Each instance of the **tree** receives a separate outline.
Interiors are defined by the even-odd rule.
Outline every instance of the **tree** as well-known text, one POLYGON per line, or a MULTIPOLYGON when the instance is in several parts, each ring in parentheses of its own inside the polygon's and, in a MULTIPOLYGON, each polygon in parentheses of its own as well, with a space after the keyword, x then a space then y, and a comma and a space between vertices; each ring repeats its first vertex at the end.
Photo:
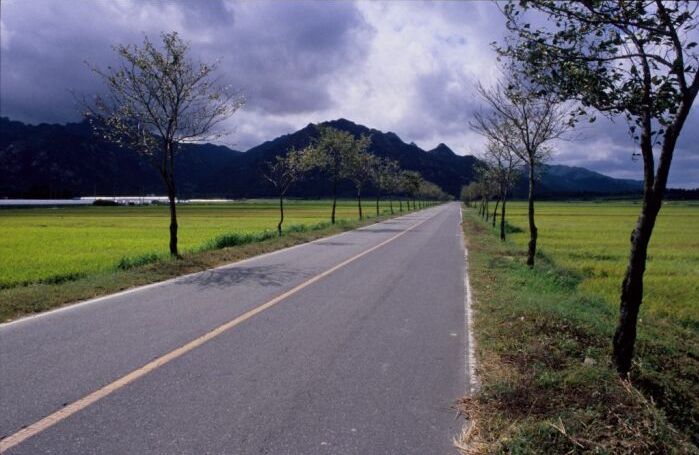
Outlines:
MULTIPOLYGON (((376 158, 372 171, 372 181, 376 191, 376 216, 380 216, 380 210, 379 206, 382 193, 389 191, 393 185, 393 180, 395 176, 399 171, 399 165, 396 161, 386 158, 376 158)), ((391 214, 393 214, 392 201, 390 205, 391 214)))
POLYGON ((368 138, 363 137, 356 139, 350 133, 326 126, 318 125, 319 134, 318 139, 314 141, 310 150, 309 158, 313 166, 323 170, 328 176, 331 181, 332 186, 333 200, 331 216, 331 223, 335 225, 336 217, 337 189, 339 182, 345 178, 346 174, 346 162, 349 156, 355 153, 354 151, 363 146, 357 142, 368 142, 368 138))
POLYGON ((419 172, 415 171, 404 171, 403 173, 404 187, 405 191, 413 203, 413 209, 416 209, 416 198, 421 185, 423 181, 423 178, 419 172))
POLYGON ((613 341, 613 361, 619 373, 626 377, 630 371, 636 335, 638 314, 643 296, 643 283, 648 247, 657 217, 661 207, 676 144, 699 91, 699 53, 692 35, 697 30, 696 3, 689 1, 603 1, 571 3, 539 0, 508 4, 504 10, 513 38, 500 49, 501 54, 521 63, 524 74, 532 81, 560 97, 579 101, 581 114, 593 110, 608 115, 624 115, 628 120, 631 133, 638 143, 644 169, 643 205, 631 236, 629 260, 622 283, 619 320, 613 341), (534 8, 549 17, 548 28, 537 28, 526 22, 525 14, 528 8, 534 8))
POLYGON ((469 207, 472 205, 473 201, 480 198, 480 189, 477 181, 472 181, 467 185, 463 186, 461 192, 461 200, 469 207))
MULTIPOLYGON (((518 177, 522 162, 519 156, 509 149, 501 146, 501 144, 491 142, 488 144, 484 158, 490 170, 490 175, 496 186, 496 190, 500 203, 500 238, 503 242, 506 238, 505 228, 506 218, 506 204, 508 195, 518 177)), ((495 213, 493 216, 493 225, 495 225, 495 213)), ((497 203, 495 210, 497 212, 497 203)))
POLYGON ((429 181, 423 180, 420 185, 418 192, 420 198, 430 205, 434 201, 444 201, 450 199, 450 196, 443 191, 439 186, 429 181))
POLYGON ((406 183, 404 174, 404 170, 398 169, 391 179, 390 181, 392 194, 396 195, 398 200, 399 206, 399 212, 403 214, 403 196, 406 191, 406 183))
POLYGON ((550 156, 553 141, 560 139, 572 126, 568 112, 562 108, 557 96, 539 90, 522 79, 511 69, 504 82, 500 80, 491 90, 479 85, 478 92, 490 110, 486 112, 481 111, 475 114, 471 127, 491 142, 509 150, 520 158, 527 167, 529 188, 528 197, 528 217, 530 236, 528 247, 527 265, 533 267, 535 259, 538 231, 535 222, 534 204, 536 175, 540 167, 550 156))
POLYGON ((343 163, 341 175, 351 181, 355 187, 358 209, 359 220, 363 220, 363 216, 361 200, 361 193, 363 188, 372 178, 375 165, 376 157, 367 151, 370 142, 370 138, 362 135, 360 138, 352 141, 352 145, 349 149, 343 163))
POLYGON ((179 257, 177 233, 178 229, 176 207, 177 188, 175 182, 174 161, 182 143, 211 140, 222 135, 216 129, 222 121, 228 118, 244 104, 244 99, 224 87, 218 85, 214 75, 218 64, 196 63, 189 58, 189 45, 181 40, 176 31, 162 35, 162 48, 157 48, 146 36, 141 47, 134 45, 118 45, 113 48, 120 59, 120 65, 103 70, 93 65, 92 70, 105 81, 107 95, 96 97, 94 103, 86 103, 87 115, 94 129, 106 139, 133 150, 145 157, 154 165, 163 180, 169 201, 170 213, 170 236, 169 249, 172 256, 179 257))
POLYGON ((477 178, 476 184, 478 191, 478 195, 480 200, 479 205, 479 213, 487 222, 489 219, 489 207, 488 203, 493 191, 489 165, 485 162, 481 162, 474 167, 474 171, 477 178))
POLYGON ((276 156, 274 161, 265 163, 266 168, 263 172, 264 179, 267 179, 276 190, 279 198, 280 218, 277 226, 278 236, 282 237, 282 226, 284 219, 284 208, 283 199, 289 189, 293 183, 301 179, 308 167, 305 155, 305 151, 300 151, 292 148, 285 156, 276 156))

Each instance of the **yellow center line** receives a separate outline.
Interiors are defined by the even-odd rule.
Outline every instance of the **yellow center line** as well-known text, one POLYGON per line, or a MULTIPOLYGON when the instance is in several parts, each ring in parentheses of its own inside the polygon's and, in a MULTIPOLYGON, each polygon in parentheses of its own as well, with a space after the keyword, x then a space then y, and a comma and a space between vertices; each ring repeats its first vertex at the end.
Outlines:
POLYGON ((124 387, 137 379, 178 358, 220 335, 226 331, 281 302, 288 297, 296 293, 347 265, 393 241, 434 217, 434 215, 411 226, 405 230, 382 242, 318 274, 267 302, 221 325, 199 337, 179 347, 133 371, 105 386, 69 404, 57 411, 9 436, 0 441, 0 453, 5 451, 40 433, 59 422, 84 409, 101 399, 124 387))

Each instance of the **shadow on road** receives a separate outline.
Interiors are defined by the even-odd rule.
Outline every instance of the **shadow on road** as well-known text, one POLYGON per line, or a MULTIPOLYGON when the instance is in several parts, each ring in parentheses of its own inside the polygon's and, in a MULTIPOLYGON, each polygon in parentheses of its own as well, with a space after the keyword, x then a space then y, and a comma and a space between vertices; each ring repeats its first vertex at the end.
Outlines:
POLYGON ((194 285, 200 287, 209 287, 224 288, 234 286, 240 284, 256 284, 263 287, 279 287, 287 284, 295 278, 304 275, 299 271, 293 270, 277 265, 271 266, 236 267, 227 269, 212 270, 176 281, 177 285, 194 285))
POLYGON ((352 243, 327 241, 328 242, 315 242, 314 245, 318 246, 348 246, 353 244, 350 244, 352 243))
POLYGON ((389 228, 385 229, 368 229, 363 232, 374 233, 394 233, 401 232, 405 229, 392 229, 389 228))

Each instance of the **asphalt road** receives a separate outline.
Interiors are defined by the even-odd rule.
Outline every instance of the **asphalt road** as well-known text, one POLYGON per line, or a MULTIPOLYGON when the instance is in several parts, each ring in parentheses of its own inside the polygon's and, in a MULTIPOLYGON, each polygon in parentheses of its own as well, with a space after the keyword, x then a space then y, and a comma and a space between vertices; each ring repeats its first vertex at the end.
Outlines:
POLYGON ((458 204, 452 203, 220 268, 0 325, 0 432, 7 454, 80 453, 241 454, 456 454, 451 442, 462 427, 452 404, 467 391, 464 279, 465 265, 458 204), (180 354, 85 404, 85 397, 173 351, 180 354), (32 433, 18 444, 7 444, 27 425, 32 433), (198 346, 176 351, 201 336, 210 336, 198 346), (46 416, 79 407, 46 423, 46 416), (219 328, 244 314, 234 326, 219 328))

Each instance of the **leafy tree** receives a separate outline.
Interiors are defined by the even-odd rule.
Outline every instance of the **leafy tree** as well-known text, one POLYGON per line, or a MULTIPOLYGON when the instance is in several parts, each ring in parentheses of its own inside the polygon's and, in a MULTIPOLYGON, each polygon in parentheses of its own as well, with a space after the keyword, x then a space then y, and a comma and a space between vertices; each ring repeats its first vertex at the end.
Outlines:
POLYGON ((621 376, 628 376, 632 363, 638 315, 643 296, 643 283, 648 247, 656 220, 661 207, 675 148, 699 90, 699 54, 695 40, 697 25, 697 3, 690 1, 603 1, 567 2, 537 0, 506 4, 504 11, 512 38, 500 48, 501 54, 518 62, 529 79, 552 95, 580 102, 580 114, 595 111, 611 116, 622 115, 627 118, 631 133, 637 142, 644 169, 643 202, 638 220, 632 233, 629 260, 622 283, 619 320, 613 341, 613 361, 621 376), (549 18, 546 27, 536 27, 528 21, 527 12, 531 7, 549 18))
POLYGON ((244 103, 243 98, 218 84, 214 76, 218 64, 194 63, 189 56, 189 45, 181 40, 176 31, 162 35, 162 47, 158 48, 146 36, 141 47, 134 45, 118 45, 113 48, 121 60, 118 66, 103 70, 93 65, 92 70, 103 79, 106 86, 106 95, 96 97, 94 103, 86 103, 87 115, 96 131, 106 139, 133 150, 149 159, 162 177, 169 201, 170 213, 170 255, 179 257, 177 233, 176 199, 177 191, 175 182, 174 161, 182 143, 211 140, 220 136, 218 125, 238 110, 244 103))
POLYGON ((370 141, 369 137, 363 136, 358 139, 353 138, 352 145, 348 150, 348 152, 344 159, 341 175, 351 181, 355 187, 358 209, 359 220, 363 219, 361 196, 362 190, 368 182, 370 182, 373 176, 373 170, 375 166, 376 157, 367 151, 370 141))
POLYGON ((292 148, 285 156, 276 156, 274 161, 265 163, 266 168, 263 172, 264 178, 269 181, 276 190, 279 198, 280 218, 277 228, 280 238, 282 234, 282 226, 284 219, 284 206, 283 201, 284 197, 293 183, 301 179, 303 175, 309 167, 305 151, 300 151, 292 148))
POLYGON ((480 198, 480 189, 477 181, 473 181, 466 185, 463 186, 461 192, 461 199, 466 205, 470 207, 472 205, 473 201, 480 198))
POLYGON ((314 141, 309 152, 309 159, 313 166, 323 170, 328 176, 332 183, 333 200, 331 216, 331 223, 335 225, 336 217, 337 188, 340 181, 346 178, 347 174, 347 161, 349 157, 355 154, 357 150, 368 147, 369 138, 363 137, 357 139, 350 133, 327 126, 319 125, 318 129, 320 133, 318 139, 314 141))
MULTIPOLYGON (((393 181, 400 168, 398 162, 385 158, 378 158, 374 161, 374 165, 372 171, 372 181, 376 191, 376 217, 380 215, 379 203, 383 193, 390 191, 393 185, 393 181)), ((390 205, 391 214, 393 214, 393 208, 391 200, 390 205)))
POLYGON ((398 201, 399 205, 399 212, 403 214, 403 197, 406 192, 406 182, 405 180, 404 171, 399 168, 390 181, 391 183, 391 190, 393 194, 397 196, 398 201))
POLYGON ((416 209, 416 199, 421 185, 423 181, 423 178, 419 172, 415 171, 406 171, 402 172, 404 189, 408 196, 410 201, 412 198, 413 205, 413 209, 416 209))
POLYGON ((557 96, 539 90, 518 77, 511 69, 505 81, 499 81, 494 88, 487 89, 479 85, 478 92, 490 111, 476 113, 471 125, 474 130, 486 137, 488 141, 506 149, 520 158, 527 167, 529 188, 528 199, 528 218, 530 237, 528 248, 527 264, 533 268, 536 253, 538 230, 535 221, 535 212, 534 208, 536 175, 539 168, 550 156, 553 141, 561 138, 572 126, 568 112, 562 108, 557 96))
POLYGON ((427 204, 431 205, 433 201, 444 201, 450 199, 450 196, 443 191, 439 186, 429 181, 423 180, 418 191, 418 195, 422 200, 426 201, 427 204))

